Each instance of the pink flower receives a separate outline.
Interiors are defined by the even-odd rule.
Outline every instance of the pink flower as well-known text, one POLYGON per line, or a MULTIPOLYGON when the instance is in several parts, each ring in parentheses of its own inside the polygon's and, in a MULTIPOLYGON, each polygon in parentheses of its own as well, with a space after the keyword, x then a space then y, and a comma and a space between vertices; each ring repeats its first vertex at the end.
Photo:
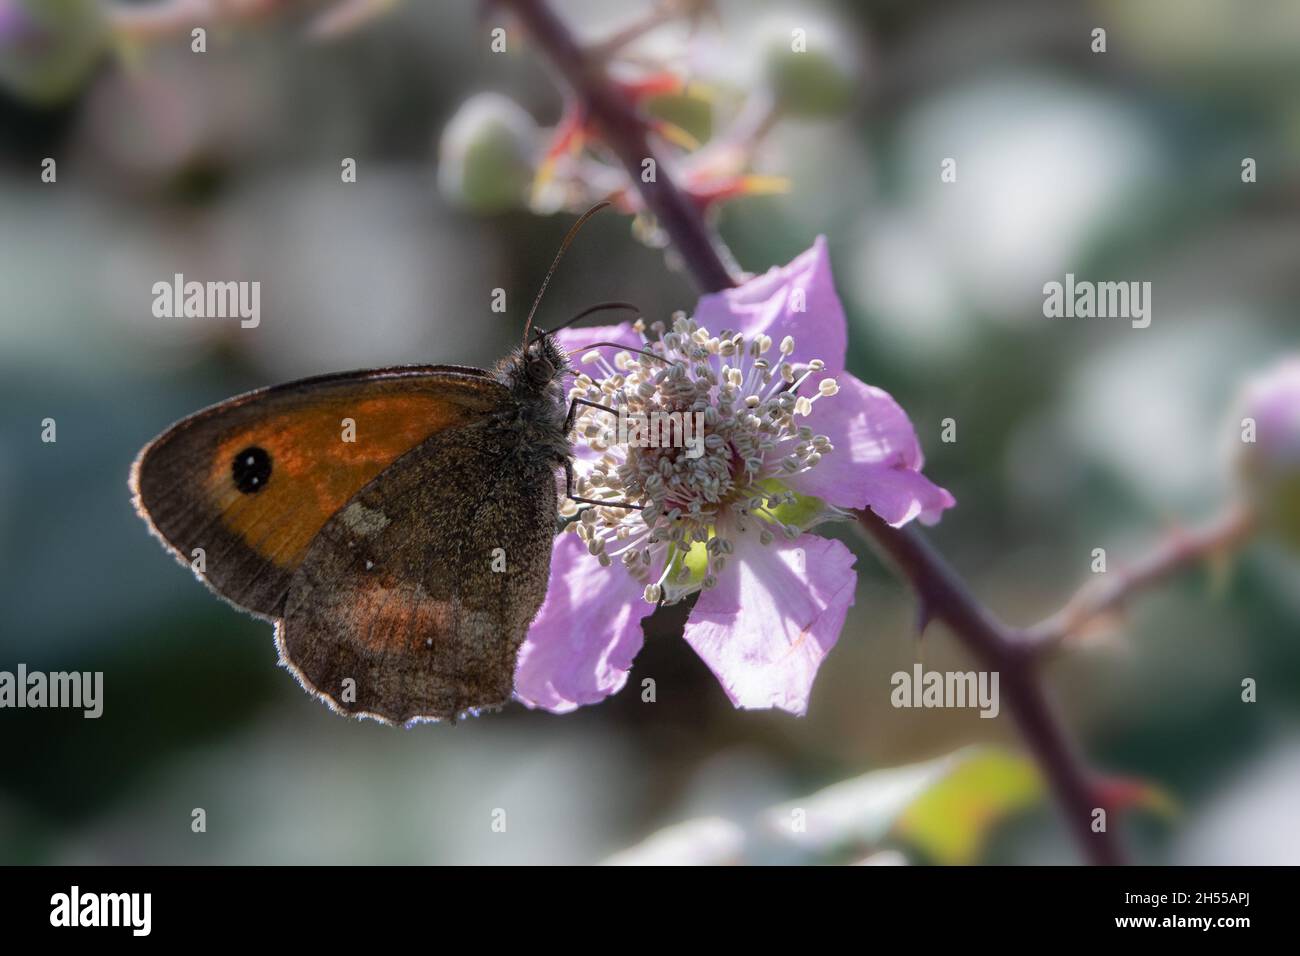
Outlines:
POLYGON ((1248 503, 1260 523, 1292 548, 1300 548, 1300 355, 1285 358, 1271 369, 1253 378, 1245 388, 1242 403, 1244 415, 1242 420, 1237 464, 1248 503))
POLYGON ((22 50, 28 51, 43 44, 47 38, 45 32, 41 30, 39 23, 15 0, 0 0, 0 51, 11 53, 22 50))
POLYGON ((675 315, 671 330, 658 323, 562 331, 559 341, 593 373, 580 375, 570 393, 651 423, 679 411, 683 427, 698 413, 704 435, 671 432, 677 447, 646 447, 646 441, 619 441, 614 414, 589 409, 579 420, 578 471, 581 497, 638 503, 643 509, 566 505, 574 520, 555 542, 548 596, 520 653, 515 694, 525 704, 563 713, 598 701, 622 688, 642 642, 641 625, 657 604, 699 595, 685 629, 685 639, 708 665, 736 706, 804 713, 818 666, 834 646, 855 593, 854 555, 840 542, 808 533, 816 524, 847 517, 849 509, 870 509, 895 527, 917 518, 932 524, 955 500, 921 474, 922 454, 908 417, 889 395, 845 372, 846 326, 822 238, 791 263, 722 293, 702 297, 693 316, 675 315), (625 343, 630 350, 615 355, 583 348, 598 341, 625 343))
POLYGON ((1254 444, 1246 446, 1249 462, 1252 467, 1277 473, 1300 472, 1300 356, 1289 356, 1265 373, 1255 377, 1246 387, 1244 396, 1245 414, 1257 424, 1254 444))

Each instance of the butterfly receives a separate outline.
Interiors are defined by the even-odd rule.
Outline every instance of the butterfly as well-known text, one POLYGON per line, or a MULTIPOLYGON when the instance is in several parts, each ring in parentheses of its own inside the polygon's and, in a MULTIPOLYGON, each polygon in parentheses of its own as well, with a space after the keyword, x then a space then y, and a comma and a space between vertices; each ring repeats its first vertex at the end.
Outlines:
MULTIPOLYGON (((454 365, 402 366, 319 376, 250 392, 197 412, 173 425, 140 452, 129 477, 136 510, 172 554, 223 599, 274 624, 279 659, 307 691, 341 712, 398 724, 445 719, 504 705, 511 698, 518 651, 547 592, 552 542, 559 521, 557 469, 564 469, 568 496, 589 505, 638 506, 573 497, 573 451, 568 437, 582 398, 569 403, 560 378, 570 371, 564 349, 543 329, 530 341, 533 317, 559 260, 583 223, 607 203, 599 203, 580 217, 567 234, 525 321, 523 343, 490 370, 454 365)), ((620 301, 588 308, 563 325, 605 308, 636 308, 620 301)))

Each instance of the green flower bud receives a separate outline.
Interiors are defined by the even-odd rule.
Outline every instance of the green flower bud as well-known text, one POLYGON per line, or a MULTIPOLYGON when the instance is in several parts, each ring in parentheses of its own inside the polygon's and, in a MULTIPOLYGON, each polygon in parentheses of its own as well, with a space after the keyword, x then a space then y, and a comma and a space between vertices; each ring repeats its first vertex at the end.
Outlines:
POLYGON ((537 153, 538 129, 532 117, 511 99, 494 93, 481 93, 466 101, 445 128, 441 139, 438 178, 440 190, 453 202, 476 213, 487 214, 502 212, 525 204, 534 175, 534 163, 537 153))
POLYGON ((0 0, 0 87, 22 100, 40 106, 55 106, 69 99, 78 92, 107 48, 108 30, 98 0, 0 0))
POLYGON ((762 79, 780 108, 788 115, 799 117, 821 117, 841 114, 850 107, 862 82, 865 69, 862 56, 838 25, 813 18, 786 16, 763 21, 757 29, 757 48, 762 59, 762 79))
POLYGON ((658 94, 648 98, 644 105, 645 113, 652 118, 664 121, 682 130, 699 143, 706 143, 713 134, 713 115, 714 105, 708 98, 683 94, 658 94))

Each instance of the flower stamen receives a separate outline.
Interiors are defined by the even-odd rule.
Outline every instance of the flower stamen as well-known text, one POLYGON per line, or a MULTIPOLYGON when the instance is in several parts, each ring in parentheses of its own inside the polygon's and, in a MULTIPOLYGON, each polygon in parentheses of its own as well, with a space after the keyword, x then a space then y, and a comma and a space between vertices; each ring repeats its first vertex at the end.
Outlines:
MULTIPOLYGON (((703 424, 703 434, 689 437, 679 428, 676 443, 636 441, 616 445, 609 413, 581 409, 574 428, 601 457, 576 476, 578 496, 639 503, 643 510, 595 507, 584 510, 570 526, 605 566, 615 559, 644 587, 644 599, 651 603, 673 603, 696 591, 714 587, 734 550, 734 537, 756 531, 760 544, 797 537, 811 524, 791 522, 778 510, 799 500, 783 482, 814 467, 833 449, 827 438, 797 420, 811 413, 814 402, 835 396, 839 387, 833 378, 820 379, 813 395, 798 395, 799 388, 826 368, 822 360, 794 363, 795 339, 782 337, 778 363, 763 357, 774 348, 770 335, 747 336, 727 329, 715 336, 683 313, 676 313, 670 328, 662 322, 633 324, 644 346, 622 348, 611 362, 593 347, 581 357, 600 377, 584 372, 575 377, 569 398, 584 398, 619 410, 620 416, 654 423, 670 416, 703 424)), ((811 520, 835 516, 837 509, 821 508, 811 520)))

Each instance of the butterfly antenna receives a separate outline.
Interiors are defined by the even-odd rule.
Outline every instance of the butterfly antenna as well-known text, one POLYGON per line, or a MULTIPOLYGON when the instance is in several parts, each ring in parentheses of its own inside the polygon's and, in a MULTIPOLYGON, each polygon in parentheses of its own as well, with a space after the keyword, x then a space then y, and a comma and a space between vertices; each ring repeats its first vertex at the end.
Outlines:
POLYGON ((632 303, 617 301, 610 301, 596 304, 587 308, 550 330, 538 329, 537 338, 552 334, 558 331, 573 325, 582 319, 597 312, 618 310, 635 312, 639 315, 641 311, 639 307, 632 303))
POLYGON ((529 342, 529 336, 533 320, 549 282, 564 254, 580 229, 593 215, 611 204, 609 200, 602 200, 594 205, 581 215, 577 221, 572 225, 564 238, 558 251, 538 291, 526 320, 523 336, 523 348, 527 349, 529 342))
POLYGON ((612 342, 593 342, 585 345, 583 350, 601 347, 609 347, 618 349, 624 351, 636 353, 656 360, 670 366, 674 363, 660 354, 643 349, 633 347, 622 343, 612 342))
MULTIPOLYGON (((592 348, 607 347, 616 348, 622 351, 633 352, 661 362, 668 366, 674 364, 663 356, 647 350, 635 348, 621 343, 611 342, 595 342, 586 344, 583 350, 592 348)), ((574 369, 570 368, 564 374, 576 376, 583 374, 574 369)))

